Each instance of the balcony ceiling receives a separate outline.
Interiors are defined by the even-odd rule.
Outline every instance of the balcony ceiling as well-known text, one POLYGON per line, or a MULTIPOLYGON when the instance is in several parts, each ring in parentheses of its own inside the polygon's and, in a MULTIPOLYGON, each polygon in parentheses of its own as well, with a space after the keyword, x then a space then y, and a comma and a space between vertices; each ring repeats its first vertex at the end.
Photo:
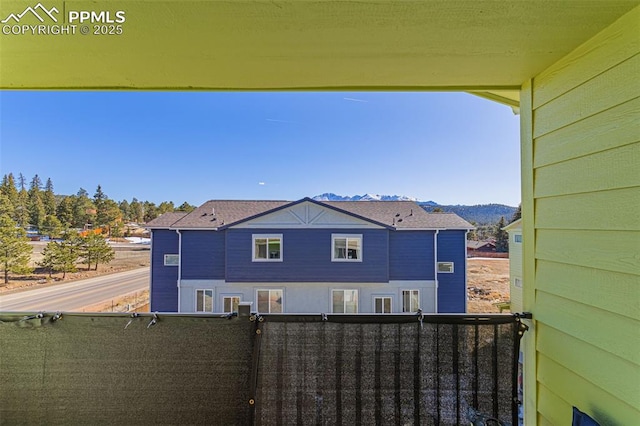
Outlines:
MULTIPOLYGON (((640 3, 636 0, 507 1, 459 0, 402 2, 380 1, 196 1, 60 2, 43 0, 43 5, 64 10, 124 10, 126 14, 122 35, 0 35, 0 89, 111 89, 188 90, 474 90, 484 97, 501 97, 503 102, 517 105, 518 89, 522 82, 543 70, 640 3)), ((0 20, 35 3, 5 1, 0 4, 0 20)))

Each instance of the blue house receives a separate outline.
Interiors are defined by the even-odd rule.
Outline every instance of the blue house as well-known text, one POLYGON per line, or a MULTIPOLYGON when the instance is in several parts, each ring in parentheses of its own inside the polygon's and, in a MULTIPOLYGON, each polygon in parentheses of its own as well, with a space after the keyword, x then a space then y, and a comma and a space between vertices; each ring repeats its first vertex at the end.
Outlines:
POLYGON ((189 213, 166 213, 146 224, 152 233, 151 266, 151 310, 165 312, 234 312, 239 302, 251 302, 253 311, 265 313, 388 313, 415 312, 462 313, 466 311, 466 234, 473 226, 453 213, 428 213, 413 201, 317 201, 306 198, 298 201, 245 201, 211 200, 189 213))

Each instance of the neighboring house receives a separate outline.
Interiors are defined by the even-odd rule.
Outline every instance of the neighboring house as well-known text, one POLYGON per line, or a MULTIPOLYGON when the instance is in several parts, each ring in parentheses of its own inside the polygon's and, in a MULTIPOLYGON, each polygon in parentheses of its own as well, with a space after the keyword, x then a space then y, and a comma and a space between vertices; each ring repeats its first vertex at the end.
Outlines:
POLYGON ((519 219, 502 228, 509 233, 509 256, 510 278, 510 308, 511 312, 523 312, 522 294, 523 280, 522 257, 522 219, 519 219))
POLYGON ((466 233, 473 227, 455 214, 428 213, 412 201, 393 201, 321 202, 306 198, 299 201, 209 201, 189 214, 165 214, 147 224, 152 233, 151 266, 151 311, 233 312, 239 302, 251 302, 253 311, 267 313, 299 313, 316 312, 339 313, 390 313, 423 311, 454 313, 466 312, 466 233))
POLYGON ((469 257, 480 256, 487 253, 496 253, 496 247, 494 241, 472 241, 467 241, 467 253, 469 257))

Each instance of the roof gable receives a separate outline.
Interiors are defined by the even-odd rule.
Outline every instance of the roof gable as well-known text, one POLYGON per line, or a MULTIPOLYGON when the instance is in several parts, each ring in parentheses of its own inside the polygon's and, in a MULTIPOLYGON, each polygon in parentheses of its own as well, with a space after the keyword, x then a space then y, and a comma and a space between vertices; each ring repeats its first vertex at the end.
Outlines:
POLYGON ((319 202, 307 198, 278 208, 270 212, 267 212, 241 222, 229 227, 240 228, 382 228, 386 227, 367 218, 357 216, 352 213, 343 211, 334 207, 323 205, 319 202))

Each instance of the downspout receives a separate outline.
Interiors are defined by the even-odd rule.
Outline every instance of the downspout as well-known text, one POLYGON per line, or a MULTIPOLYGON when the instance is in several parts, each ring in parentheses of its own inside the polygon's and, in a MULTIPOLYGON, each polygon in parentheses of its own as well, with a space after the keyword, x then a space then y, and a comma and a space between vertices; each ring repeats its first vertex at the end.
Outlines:
POLYGON ((179 229, 175 229, 178 235, 179 240, 178 251, 178 273, 177 282, 178 302, 178 307, 177 312, 181 312, 181 256, 181 247, 182 235, 179 229))
POLYGON ((434 303, 435 309, 435 313, 438 313, 438 285, 439 287, 438 278, 438 247, 437 242, 439 230, 435 230, 434 239, 434 269, 435 275, 434 273, 435 287, 435 299, 434 303))
POLYGON ((467 254, 468 236, 469 230, 466 230, 465 234, 464 257, 465 261, 464 276, 464 281, 465 285, 464 289, 465 295, 465 313, 469 312, 468 311, 468 281, 467 277, 468 271, 468 259, 467 254))

